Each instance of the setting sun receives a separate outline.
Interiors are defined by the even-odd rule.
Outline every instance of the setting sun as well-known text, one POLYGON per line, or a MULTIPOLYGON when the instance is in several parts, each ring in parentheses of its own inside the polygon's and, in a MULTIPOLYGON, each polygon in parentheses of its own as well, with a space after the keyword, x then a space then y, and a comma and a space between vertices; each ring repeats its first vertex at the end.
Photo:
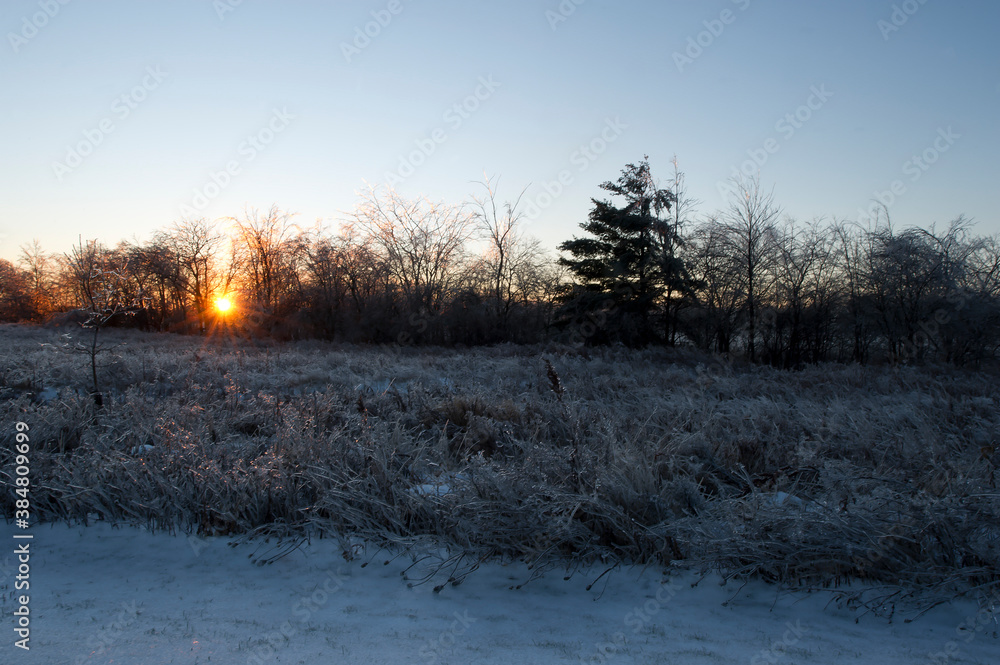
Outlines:
POLYGON ((223 297, 215 300, 215 307, 220 313, 224 314, 232 309, 232 302, 229 298, 223 297))

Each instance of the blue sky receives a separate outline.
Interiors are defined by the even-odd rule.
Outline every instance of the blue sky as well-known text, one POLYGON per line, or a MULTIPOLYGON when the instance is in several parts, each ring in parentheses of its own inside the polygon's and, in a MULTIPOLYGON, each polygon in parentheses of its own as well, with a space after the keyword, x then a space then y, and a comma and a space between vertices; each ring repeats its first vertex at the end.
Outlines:
POLYGON ((459 203, 473 194, 484 173, 501 176, 500 195, 513 198, 527 186, 526 202, 534 204, 530 231, 551 248, 576 233, 603 181, 615 178, 625 164, 649 155, 655 173, 665 180, 676 154, 703 216, 725 206, 718 185, 748 161, 788 214, 803 221, 818 217, 858 219, 877 193, 895 191, 889 210, 898 225, 944 223, 962 213, 976 219, 980 234, 1000 232, 996 197, 1000 47, 995 39, 1000 3, 985 0, 865 1, 743 0, 628 2, 605 0, 509 0, 503 3, 417 0, 334 2, 243 0, 160 1, 6 0, 0 8, 3 149, 0 158, 0 257, 13 259, 21 245, 37 237, 48 251, 66 251, 79 235, 112 243, 124 238, 144 239, 187 214, 217 219, 276 204, 310 227, 318 218, 334 225, 348 214, 366 183, 379 183, 395 172, 399 192, 459 203), (354 41, 366 27, 373 37, 354 41))

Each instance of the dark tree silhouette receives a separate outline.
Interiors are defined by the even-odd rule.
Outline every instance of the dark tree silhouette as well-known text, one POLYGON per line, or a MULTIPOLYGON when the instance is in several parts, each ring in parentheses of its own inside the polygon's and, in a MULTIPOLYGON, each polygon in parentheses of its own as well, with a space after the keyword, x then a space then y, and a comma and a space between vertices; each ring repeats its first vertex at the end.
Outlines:
POLYGON ((604 182, 600 187, 625 201, 621 206, 595 199, 588 221, 580 226, 592 237, 574 238, 561 244, 559 249, 572 257, 560 257, 559 263, 567 268, 577 281, 564 295, 562 307, 558 315, 561 325, 570 325, 584 317, 599 323, 599 331, 590 337, 592 342, 620 341, 632 346, 647 344, 656 340, 652 319, 664 293, 665 267, 673 276, 677 271, 672 261, 665 261, 661 252, 664 247, 663 237, 670 234, 671 224, 663 216, 671 210, 676 197, 670 190, 657 188, 652 178, 647 158, 637 164, 627 164, 617 182, 604 182))

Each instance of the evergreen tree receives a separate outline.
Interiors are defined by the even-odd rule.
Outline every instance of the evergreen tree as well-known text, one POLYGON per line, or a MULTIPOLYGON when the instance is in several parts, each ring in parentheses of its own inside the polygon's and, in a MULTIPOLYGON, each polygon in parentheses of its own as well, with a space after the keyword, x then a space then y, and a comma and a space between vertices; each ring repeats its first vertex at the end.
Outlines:
POLYGON ((637 165, 627 164, 617 182, 603 182, 601 188, 624 200, 620 207, 611 202, 592 199, 594 206, 582 228, 590 237, 574 238, 561 244, 558 248, 571 256, 558 259, 575 277, 575 284, 565 290, 557 319, 562 326, 576 327, 579 336, 594 344, 620 341, 630 346, 640 346, 657 340, 653 318, 665 292, 667 272, 673 275, 680 270, 671 254, 677 245, 676 228, 665 218, 675 201, 674 192, 657 187, 651 176, 647 157, 637 165), (669 248, 670 258, 663 255, 664 248, 669 248))

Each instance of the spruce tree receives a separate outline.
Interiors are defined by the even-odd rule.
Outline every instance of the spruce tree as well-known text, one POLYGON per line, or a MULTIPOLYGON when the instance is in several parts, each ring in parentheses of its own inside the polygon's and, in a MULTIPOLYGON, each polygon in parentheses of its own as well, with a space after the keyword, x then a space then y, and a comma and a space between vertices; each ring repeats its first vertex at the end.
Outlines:
MULTIPOLYGON (((594 206, 582 228, 590 236, 566 241, 559 246, 559 250, 570 255, 561 257, 559 263, 568 268, 576 282, 564 292, 558 318, 561 326, 576 329, 576 336, 592 343, 622 342, 630 346, 641 346, 658 340, 653 319, 664 292, 666 269, 676 272, 674 260, 665 261, 662 252, 666 235, 670 233, 670 223, 663 218, 675 201, 674 192, 656 187, 651 175, 647 157, 637 165, 627 164, 617 182, 604 182, 600 187, 623 200, 619 207, 608 201, 592 200, 594 206)), ((676 245, 675 238, 671 238, 671 247, 676 245)))

